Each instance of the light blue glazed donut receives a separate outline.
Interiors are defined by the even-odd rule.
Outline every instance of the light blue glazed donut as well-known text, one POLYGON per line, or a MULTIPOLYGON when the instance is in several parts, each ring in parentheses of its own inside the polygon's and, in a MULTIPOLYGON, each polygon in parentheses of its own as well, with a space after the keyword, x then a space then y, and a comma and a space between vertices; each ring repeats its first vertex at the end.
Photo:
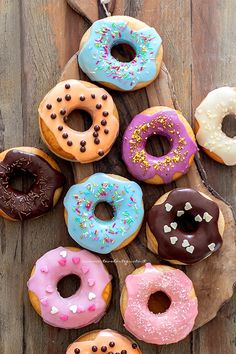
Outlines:
POLYGON ((162 41, 155 29, 148 26, 143 22, 127 16, 116 16, 96 21, 86 33, 82 39, 78 59, 79 64, 82 70, 88 75, 91 80, 101 82, 105 85, 125 91, 134 90, 137 85, 140 84, 137 89, 145 86, 155 79, 159 72, 162 56, 162 50, 161 45, 162 41), (130 62, 121 62, 115 59, 111 54, 111 47, 121 43, 125 43, 130 45, 136 51, 136 57, 130 62), (139 24, 135 27, 142 28, 136 31, 131 28, 134 26, 134 21, 139 24), (160 52, 160 57, 158 62, 157 57, 160 52))
POLYGON ((132 240, 138 232, 141 226, 144 214, 142 195, 142 191, 137 183, 127 180, 118 179, 119 176, 109 175, 102 173, 96 173, 83 182, 72 186, 67 193, 64 200, 64 205, 67 212, 67 225, 69 234, 78 244, 87 249, 99 253, 106 254, 118 248, 121 244, 132 236, 132 240), (110 220, 104 221, 96 217, 94 213, 96 205, 101 202, 107 202, 113 207, 114 217, 110 220))

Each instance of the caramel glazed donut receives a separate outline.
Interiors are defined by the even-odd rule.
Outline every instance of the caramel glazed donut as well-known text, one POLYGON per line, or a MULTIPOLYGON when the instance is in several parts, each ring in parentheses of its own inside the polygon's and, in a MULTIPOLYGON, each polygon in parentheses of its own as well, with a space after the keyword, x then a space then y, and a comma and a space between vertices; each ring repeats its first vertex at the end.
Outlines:
POLYGON ((7 219, 14 221, 20 220, 24 220, 38 217, 47 212, 53 207, 55 206, 61 194, 65 182, 65 178, 56 162, 44 152, 36 148, 30 147, 18 147, 3 151, 0 155, 0 215, 7 219), (18 191, 11 186, 11 180, 18 173, 23 174, 28 173, 32 175, 34 179, 34 182, 26 193, 18 191))
POLYGON ((90 332, 86 333, 81 336, 73 343, 67 348, 66 354, 79 354, 92 353, 101 354, 105 353, 110 354, 142 354, 137 344, 125 336, 123 336, 117 332, 109 329, 104 330, 97 330, 90 332))
POLYGON ((83 163, 88 163, 94 161, 99 160, 109 152, 118 134, 119 128, 119 123, 118 112, 111 96, 105 90, 94 85, 88 82, 75 80, 69 80, 59 83, 45 96, 39 106, 39 124, 42 137, 44 141, 48 146, 50 150, 60 157, 67 160, 83 163), (93 123, 89 129, 83 132, 74 130, 67 125, 68 119, 68 115, 75 109, 85 110, 91 115, 93 123))
POLYGON ((160 257, 174 264, 192 264, 201 261, 219 249, 222 245, 222 238, 224 230, 224 218, 217 204, 206 195, 189 188, 177 188, 163 195, 155 204, 148 213, 146 229, 149 249, 155 253, 159 254, 160 257))

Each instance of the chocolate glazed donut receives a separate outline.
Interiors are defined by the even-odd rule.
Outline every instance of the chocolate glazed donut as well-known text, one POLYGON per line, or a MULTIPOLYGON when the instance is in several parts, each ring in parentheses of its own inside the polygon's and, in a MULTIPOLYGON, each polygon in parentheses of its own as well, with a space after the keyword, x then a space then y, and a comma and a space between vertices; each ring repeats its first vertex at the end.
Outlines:
POLYGON ((192 264, 202 260, 220 248, 222 244, 222 236, 224 228, 224 218, 217 204, 206 196, 192 189, 186 189, 178 188, 161 197, 148 213, 147 222, 147 234, 149 245, 156 243, 157 247, 151 246, 152 250, 155 248, 160 257, 173 263, 186 264, 192 264))
POLYGON ((55 205, 61 193, 65 180, 64 176, 55 162, 47 155, 39 149, 22 147, 8 150, 0 154, 0 159, 2 158, 0 165, 0 215, 11 220, 23 220, 38 217, 45 213, 55 205), (10 183, 11 179, 18 173, 29 173, 34 177, 34 182, 27 193, 21 192, 11 187, 10 183))

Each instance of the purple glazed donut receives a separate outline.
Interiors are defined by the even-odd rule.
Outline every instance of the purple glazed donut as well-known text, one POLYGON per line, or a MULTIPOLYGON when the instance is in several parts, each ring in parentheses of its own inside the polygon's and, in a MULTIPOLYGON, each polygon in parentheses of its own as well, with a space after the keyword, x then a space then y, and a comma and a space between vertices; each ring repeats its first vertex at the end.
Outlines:
POLYGON ((197 147, 194 134, 187 120, 183 117, 181 113, 168 107, 159 106, 150 108, 135 116, 127 128, 123 136, 122 153, 122 157, 130 173, 137 179, 144 182, 154 184, 166 184, 177 179, 187 172, 192 163, 194 156, 197 151, 197 147), (159 157, 153 156, 147 153, 145 146, 148 138, 153 135, 161 135, 166 137, 169 141, 171 148, 167 154, 159 157))

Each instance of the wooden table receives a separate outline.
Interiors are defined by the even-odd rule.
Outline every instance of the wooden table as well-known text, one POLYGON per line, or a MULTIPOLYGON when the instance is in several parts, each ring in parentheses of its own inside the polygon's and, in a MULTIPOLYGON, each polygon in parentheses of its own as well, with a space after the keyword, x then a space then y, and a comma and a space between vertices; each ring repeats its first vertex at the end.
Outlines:
MULTIPOLYGON (((37 107, 42 97, 57 81, 64 66, 73 53, 77 51, 80 39, 89 24, 71 9, 64 0, 0 0, 0 138, 1 150, 16 146, 36 146, 46 149, 39 136, 37 117, 37 107)), ((235 24, 236 4, 235 0, 118 0, 115 14, 119 13, 119 7, 125 8, 125 14, 136 17, 149 23, 156 22, 164 43, 164 54, 165 62, 172 76, 178 98, 185 116, 190 120, 196 107, 209 90, 224 85, 235 85, 236 77, 236 28, 235 24)), ((64 353, 67 345, 88 329, 69 331, 55 329, 44 324, 33 310, 28 300, 26 282, 35 261, 46 251, 59 245, 74 245, 68 235, 63 218, 62 200, 55 209, 42 218, 21 223, 13 223, 0 220, 0 349, 0 354, 45 354, 64 353)), ((153 347, 142 345, 143 353, 148 354, 160 353, 165 354, 227 354, 236 353, 236 296, 234 296, 213 321, 193 333, 179 344, 163 347, 153 347)), ((230 168, 218 164, 201 153, 209 183, 236 209, 236 167, 230 168)), ((114 294, 109 312, 98 324, 89 328, 105 327, 118 328, 122 323, 119 308, 119 293, 118 284, 114 283, 114 294)), ((56 159, 67 176, 67 188, 74 182, 70 163, 56 159)), ((227 130, 232 136, 236 134, 235 121, 231 120, 227 124, 227 130)), ((137 113, 145 108, 140 101, 137 113)), ((115 268, 111 264, 110 270, 115 276, 115 268)))

